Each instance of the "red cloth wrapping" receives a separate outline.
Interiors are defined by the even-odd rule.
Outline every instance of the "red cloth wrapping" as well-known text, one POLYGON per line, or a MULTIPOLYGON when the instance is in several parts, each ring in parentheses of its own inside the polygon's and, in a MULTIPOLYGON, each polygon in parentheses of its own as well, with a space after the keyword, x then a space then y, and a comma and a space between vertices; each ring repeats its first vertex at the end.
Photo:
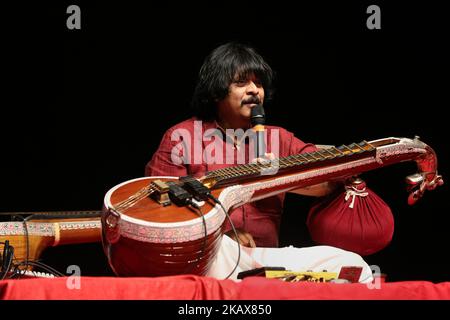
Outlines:
POLYGON ((436 284, 426 281, 410 281, 386 283, 382 283, 380 287, 370 289, 367 285, 358 283, 346 284, 300 282, 296 283, 287 283, 274 279, 264 279, 251 277, 241 283, 238 299, 250 300, 257 299, 292 300, 419 300, 423 299, 434 300, 446 300, 450 299, 450 282, 444 282, 436 284))
POLYGON ((260 277, 250 277, 239 283, 228 280, 219 280, 212 278, 187 275, 155 278, 125 278, 103 277, 81 277, 80 281, 81 285, 80 289, 68 289, 66 285, 68 278, 43 279, 9 280, 0 281, 0 299, 7 300, 75 300, 79 299, 88 300, 116 300, 120 299, 145 300, 153 299, 164 300, 200 300, 204 299, 223 300, 244 300, 265 299, 284 300, 288 299, 361 300, 372 299, 413 300, 430 299, 437 300, 450 300, 450 282, 444 282, 435 284, 427 281, 413 281, 382 283, 379 288, 370 289, 367 285, 359 284, 309 283, 308 282, 288 283, 274 279, 267 279, 260 277))
POLYGON ((328 245, 351 251, 359 254, 363 256, 372 254, 381 250, 389 244, 392 238, 394 229, 394 221, 392 213, 389 207, 380 197, 367 187, 365 182, 359 179, 358 183, 350 183, 345 187, 345 191, 340 193, 331 195, 314 205, 310 210, 307 220, 307 225, 312 238, 318 244, 328 245))
POLYGON ((49 279, 41 278, 18 279, 0 281, 0 300, 84 300, 181 300, 235 299, 237 295, 236 283, 230 279, 221 281, 211 278, 192 275, 182 275, 177 276, 150 278, 79 277, 79 286, 71 286, 73 279, 69 277, 61 277, 49 279))

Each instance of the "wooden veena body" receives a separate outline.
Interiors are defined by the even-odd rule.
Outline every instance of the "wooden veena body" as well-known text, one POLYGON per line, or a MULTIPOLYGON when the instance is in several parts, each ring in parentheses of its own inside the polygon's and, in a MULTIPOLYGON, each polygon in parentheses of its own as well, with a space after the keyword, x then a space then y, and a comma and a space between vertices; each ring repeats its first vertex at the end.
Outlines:
MULTIPOLYGON (((102 236, 105 253, 114 272, 120 276, 162 276, 184 274, 206 275, 218 251, 222 235, 222 230, 226 216, 222 208, 211 200, 196 203, 200 206, 203 218, 197 210, 190 206, 179 206, 173 203, 163 206, 154 195, 160 192, 155 183, 172 181, 181 184, 176 177, 145 177, 127 181, 114 187, 105 195, 102 219, 102 236)), ((317 184, 321 182, 346 179, 364 172, 400 162, 413 160, 417 162, 419 173, 407 177, 408 186, 411 192, 408 200, 411 205, 419 199, 426 190, 431 190, 443 183, 442 177, 437 174, 437 159, 434 151, 427 145, 418 139, 396 138, 388 138, 324 149, 316 152, 291 156, 279 159, 269 164, 256 163, 231 167, 209 172, 199 180, 210 189, 211 194, 221 202, 226 210, 254 201, 292 190, 317 184)))

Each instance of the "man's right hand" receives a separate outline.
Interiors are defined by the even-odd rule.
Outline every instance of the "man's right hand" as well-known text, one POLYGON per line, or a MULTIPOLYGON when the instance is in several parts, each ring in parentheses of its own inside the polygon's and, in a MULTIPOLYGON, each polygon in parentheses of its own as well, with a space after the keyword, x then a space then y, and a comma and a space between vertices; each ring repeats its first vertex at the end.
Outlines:
POLYGON ((242 245, 248 247, 252 247, 252 248, 256 247, 256 245, 252 235, 244 230, 240 229, 236 229, 238 240, 236 239, 236 235, 233 230, 231 230, 225 233, 228 236, 235 241, 237 241, 242 245))

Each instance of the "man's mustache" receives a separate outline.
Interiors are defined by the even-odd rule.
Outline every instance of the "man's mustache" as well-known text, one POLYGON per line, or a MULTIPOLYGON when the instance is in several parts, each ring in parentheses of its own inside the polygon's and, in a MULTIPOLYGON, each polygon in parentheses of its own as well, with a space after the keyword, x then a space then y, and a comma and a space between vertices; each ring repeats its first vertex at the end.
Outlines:
POLYGON ((259 97, 252 97, 248 99, 242 101, 241 105, 248 104, 260 104, 261 101, 259 97))

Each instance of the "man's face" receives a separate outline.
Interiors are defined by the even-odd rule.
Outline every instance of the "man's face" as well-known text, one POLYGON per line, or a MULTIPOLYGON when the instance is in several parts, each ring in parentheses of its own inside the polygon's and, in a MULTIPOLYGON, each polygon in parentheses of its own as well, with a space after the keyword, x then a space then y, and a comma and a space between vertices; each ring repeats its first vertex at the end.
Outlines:
POLYGON ((260 81, 253 75, 251 75, 245 79, 243 79, 236 77, 230 85, 228 95, 222 100, 218 102, 219 119, 230 127, 248 127, 250 121, 251 109, 258 104, 263 103, 264 99, 264 89, 260 81))

